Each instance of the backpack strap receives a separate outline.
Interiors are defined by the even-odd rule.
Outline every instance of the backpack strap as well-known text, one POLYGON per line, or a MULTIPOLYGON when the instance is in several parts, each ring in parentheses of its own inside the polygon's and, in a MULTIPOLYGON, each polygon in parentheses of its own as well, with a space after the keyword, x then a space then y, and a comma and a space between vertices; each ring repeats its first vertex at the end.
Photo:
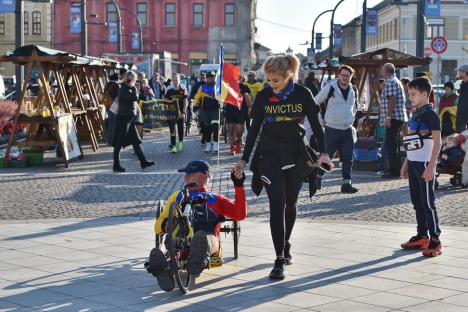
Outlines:
POLYGON ((334 92, 334 87, 330 85, 330 88, 327 96, 325 100, 320 106, 320 110, 322 118, 323 120, 326 112, 326 111, 329 99, 333 96, 334 92))

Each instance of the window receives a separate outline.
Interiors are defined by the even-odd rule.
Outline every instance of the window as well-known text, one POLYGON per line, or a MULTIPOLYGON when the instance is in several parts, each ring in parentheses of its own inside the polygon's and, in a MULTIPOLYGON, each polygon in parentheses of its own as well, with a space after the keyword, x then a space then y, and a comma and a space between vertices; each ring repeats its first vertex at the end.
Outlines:
POLYGON ((35 35, 41 35, 41 12, 37 11, 33 11, 35 12, 32 12, 32 34, 35 35))
POLYGON ((203 4, 198 3, 194 3, 196 4, 193 4, 193 26, 203 26, 203 4))
POLYGON ((437 36, 444 36, 444 26, 442 25, 430 25, 426 27, 426 37, 427 39, 431 39, 437 36))
POLYGON ((225 18, 224 22, 225 26, 233 26, 235 23, 235 9, 234 4, 225 4, 225 18))
POLYGON ((117 23, 118 19, 116 8, 114 4, 112 3, 107 3, 106 10, 106 20, 108 24, 111 23, 117 23))
POLYGON ((175 20, 175 4, 173 3, 167 3, 165 6, 165 25, 168 26, 175 26, 176 21, 175 20))
POLYGON ((29 12, 25 11, 24 14, 24 35, 29 35, 29 12))
POLYGON ((5 35, 5 13, 0 13, 0 35, 5 35))
POLYGON ((137 3, 137 15, 142 25, 143 26, 147 25, 147 3, 137 3))

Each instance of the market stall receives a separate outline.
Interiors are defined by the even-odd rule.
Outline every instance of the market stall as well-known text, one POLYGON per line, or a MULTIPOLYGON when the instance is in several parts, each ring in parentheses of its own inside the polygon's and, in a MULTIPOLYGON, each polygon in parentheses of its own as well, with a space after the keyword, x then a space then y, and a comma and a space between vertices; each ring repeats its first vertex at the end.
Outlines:
MULTIPOLYGON (((59 69, 64 64, 76 61, 80 61, 80 57, 72 54, 35 45, 29 45, 18 48, 10 54, 0 57, 0 62, 12 62, 16 64, 25 65, 27 69, 22 85, 22 90, 18 98, 18 104, 15 114, 13 124, 14 129, 20 124, 26 124, 28 128, 26 141, 16 142, 14 135, 10 136, 5 155, 9 156, 13 145, 39 148, 44 150, 57 147, 57 154, 61 156, 67 167, 70 159, 83 156, 82 148, 77 139, 76 130, 71 109, 71 104, 67 92, 66 80, 59 69), (37 96, 26 98, 29 82, 33 71, 37 72, 39 92, 37 96), (57 88, 54 93, 51 77, 57 82, 57 88)), ((7 166, 10 158, 6 157, 7 166)))

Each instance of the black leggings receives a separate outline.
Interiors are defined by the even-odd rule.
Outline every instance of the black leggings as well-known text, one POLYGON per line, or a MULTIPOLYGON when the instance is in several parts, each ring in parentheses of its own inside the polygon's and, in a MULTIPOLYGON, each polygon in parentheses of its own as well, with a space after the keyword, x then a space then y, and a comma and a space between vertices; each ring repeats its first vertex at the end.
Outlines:
POLYGON ((204 124, 203 127, 203 134, 206 143, 212 142, 218 142, 219 129, 219 125, 216 123, 212 123, 214 124, 204 124))
POLYGON ((294 168, 283 170, 279 167, 279 161, 275 159, 264 159, 261 160, 260 171, 262 182, 268 194, 270 210, 270 225, 273 242, 275 248, 276 256, 283 256, 285 242, 289 242, 296 218, 296 205, 298 198, 304 179, 294 168))
POLYGON ((170 122, 169 125, 171 141, 171 145, 175 145, 176 143, 176 136, 175 127, 177 123, 178 137, 180 142, 182 142, 184 137, 184 119, 178 119, 177 122, 170 122))

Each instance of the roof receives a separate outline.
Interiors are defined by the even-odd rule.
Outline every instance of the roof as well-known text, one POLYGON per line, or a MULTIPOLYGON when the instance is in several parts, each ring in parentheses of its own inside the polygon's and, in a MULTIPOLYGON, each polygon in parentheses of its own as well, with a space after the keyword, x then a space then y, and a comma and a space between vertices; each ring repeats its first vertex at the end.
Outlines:
POLYGON ((423 65, 428 63, 433 59, 427 58, 422 58, 409 54, 401 52, 388 48, 384 48, 374 51, 356 54, 350 57, 343 58, 343 63, 348 65, 363 66, 381 66, 388 62, 393 64, 397 67, 404 67, 414 65, 423 65))

